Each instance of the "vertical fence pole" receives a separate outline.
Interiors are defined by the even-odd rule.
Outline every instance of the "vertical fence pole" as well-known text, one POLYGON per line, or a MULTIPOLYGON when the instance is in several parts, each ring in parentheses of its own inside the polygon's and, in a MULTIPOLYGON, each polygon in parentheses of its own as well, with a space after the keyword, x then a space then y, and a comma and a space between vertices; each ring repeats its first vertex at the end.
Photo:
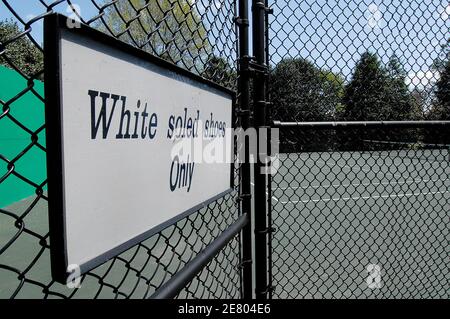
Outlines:
POLYGON ((254 205, 255 211, 254 215, 255 241, 255 295, 256 299, 266 299, 268 290, 267 257, 267 237, 268 233, 267 224, 267 208, 265 164, 261 159, 264 158, 262 152, 267 152, 267 147, 261 150, 260 145, 267 145, 267 134, 260 134, 260 129, 266 129, 266 103, 265 98, 266 94, 265 85, 267 69, 265 58, 265 26, 266 8, 264 0, 252 0, 252 9, 253 49, 253 53, 255 61, 254 84, 254 105, 254 125, 258 135, 257 157, 254 168, 254 205))
MULTIPOLYGON (((273 284, 272 261, 272 238, 274 229, 272 219, 272 174, 268 174, 267 177, 267 227, 271 230, 268 234, 268 242, 267 246, 268 256, 267 260, 268 266, 268 299, 272 299, 272 294, 274 289, 273 284)), ((269 42, 269 14, 274 12, 271 9, 267 10, 266 8, 266 13, 264 25, 265 41, 265 56, 267 67, 270 63, 269 42)), ((270 106, 266 111, 266 119, 268 126, 272 127, 272 118, 271 114, 270 101, 270 72, 268 72, 268 76, 266 78, 265 96, 266 106, 270 106)), ((268 142, 268 147, 267 149, 269 154, 273 155, 271 148, 272 144, 268 142)), ((268 141, 272 141, 271 134, 270 130, 268 136, 268 141)), ((265 5, 268 9, 268 0, 265 0, 265 5)))
MULTIPOLYGON (((240 194, 242 214, 247 214, 249 221, 242 231, 242 258, 241 265, 242 269, 243 299, 252 299, 253 295, 252 278, 252 235, 251 212, 251 176, 249 158, 249 145, 244 140, 240 140, 237 148, 244 148, 245 157, 241 163, 240 170, 240 194)), ((238 79, 239 107, 238 113, 241 127, 245 130, 249 128, 250 124, 249 89, 249 74, 248 70, 249 60, 249 31, 248 8, 248 0, 239 0, 239 16, 235 19, 238 26, 239 38, 239 75, 238 79)))

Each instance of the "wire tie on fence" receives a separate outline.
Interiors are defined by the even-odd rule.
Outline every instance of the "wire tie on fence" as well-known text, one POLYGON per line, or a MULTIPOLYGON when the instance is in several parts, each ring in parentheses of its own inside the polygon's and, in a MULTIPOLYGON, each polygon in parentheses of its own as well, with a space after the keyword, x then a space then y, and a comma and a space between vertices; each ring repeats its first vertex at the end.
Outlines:
POLYGON ((266 289, 259 292, 259 293, 257 291, 257 294, 260 294, 266 295, 270 292, 274 292, 275 290, 275 286, 271 285, 272 286, 267 286, 267 288, 266 289))
POLYGON ((246 259, 248 260, 243 260, 242 262, 237 265, 237 269, 241 270, 242 269, 243 269, 246 264, 250 264, 250 266, 253 262, 252 259, 246 259))
POLYGON ((241 68, 241 73, 249 73, 250 76, 254 76, 257 74, 262 74, 266 78, 269 74, 268 68, 266 65, 253 62, 251 61, 255 59, 254 57, 247 56, 245 56, 241 58, 242 67, 241 68))
POLYGON ((252 114, 251 110, 245 109, 237 109, 236 112, 236 114, 238 117, 251 116, 252 114))
POLYGON ((240 56, 240 60, 243 62, 248 62, 252 60, 253 60, 257 59, 253 56, 245 55, 244 54, 241 58, 240 56))
POLYGON ((250 61, 249 64, 249 66, 255 69, 256 69, 256 71, 261 73, 268 74, 268 66, 266 64, 262 64, 250 61))
POLYGON ((256 105, 262 107, 270 106, 273 103, 263 100, 259 100, 261 101, 256 101, 256 105))
POLYGON ((274 12, 274 10, 272 8, 268 7, 263 3, 262 2, 258 2, 254 5, 259 9, 260 9, 264 10, 267 14, 273 14, 274 12))
POLYGON ((260 234, 270 234, 276 232, 276 228, 272 227, 268 227, 270 228, 267 228, 263 230, 256 231, 255 233, 260 234))
POLYGON ((253 196, 249 193, 244 193, 246 194, 240 194, 237 200, 240 201, 244 200, 246 198, 250 198, 253 196))
POLYGON ((249 21, 248 19, 244 19, 238 16, 234 18, 234 21, 237 25, 242 26, 249 26, 249 21))
POLYGON ((248 73, 249 75, 249 76, 253 77, 255 74, 260 73, 264 73, 261 71, 256 69, 249 66, 246 67, 240 71, 243 73, 248 73))

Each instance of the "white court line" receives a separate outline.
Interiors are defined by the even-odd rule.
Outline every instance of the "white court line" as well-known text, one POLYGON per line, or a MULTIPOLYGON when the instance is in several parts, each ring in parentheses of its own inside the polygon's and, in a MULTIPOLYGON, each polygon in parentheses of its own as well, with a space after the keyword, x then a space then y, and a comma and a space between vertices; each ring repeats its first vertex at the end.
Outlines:
POLYGON ((285 187, 278 187, 273 189, 277 189, 286 190, 291 189, 307 189, 311 188, 315 189, 320 188, 338 187, 343 186, 341 187, 356 186, 366 186, 375 185, 373 186, 382 185, 399 184, 399 185, 411 183, 426 182, 430 182, 445 181, 449 180, 448 178, 446 179, 436 179, 424 180, 420 179, 412 180, 408 180, 401 182, 394 181, 392 182, 367 183, 359 183, 343 184, 339 184, 319 185, 307 186, 285 187))
MULTIPOLYGON (((273 199, 278 202, 279 202, 279 200, 276 196, 272 195, 272 199, 273 199)), ((251 184, 252 186, 256 186, 255 185, 252 181, 251 184)), ((265 193, 268 195, 268 192, 265 193)))
MULTIPOLYGON (((356 166, 343 165, 343 166, 337 164, 337 162, 332 166, 328 165, 330 164, 322 160, 319 159, 314 162, 316 163, 322 163, 326 165, 326 167, 330 168, 331 169, 334 167, 345 168, 349 168, 353 173, 357 173, 351 169, 351 168, 356 166)), ((365 168, 360 166, 358 166, 362 168, 359 170, 367 173, 372 172, 373 172, 373 170, 369 168, 365 168)), ((389 172, 385 172, 384 174, 388 174, 393 176, 396 177, 403 177, 399 174, 393 174, 389 172)), ((311 168, 310 166, 306 165, 307 167, 311 168)), ((322 168, 320 167, 316 166, 319 168, 322 168)), ((366 165, 368 164, 363 164, 366 165)))
POLYGON ((282 201, 279 203, 283 204, 294 203, 299 203, 320 202, 339 201, 343 200, 344 201, 350 200, 367 199, 389 198, 404 197, 409 197, 423 195, 437 194, 441 194, 450 193, 450 191, 435 191, 437 192, 415 193, 396 194, 394 195, 382 195, 370 196, 350 197, 338 198, 320 199, 296 201, 282 201))

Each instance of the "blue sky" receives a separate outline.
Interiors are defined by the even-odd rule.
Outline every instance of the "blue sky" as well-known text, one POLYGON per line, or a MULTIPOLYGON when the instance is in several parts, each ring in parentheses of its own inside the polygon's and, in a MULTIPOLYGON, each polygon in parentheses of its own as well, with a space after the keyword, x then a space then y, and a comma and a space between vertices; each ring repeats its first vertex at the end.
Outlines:
POLYGON ((271 62, 276 63, 283 57, 303 57, 312 60, 317 66, 327 68, 342 74, 348 79, 360 55, 367 50, 377 53, 385 63, 392 54, 396 54, 401 58, 409 77, 408 82, 415 85, 424 84, 437 77, 429 68, 450 35, 449 28, 450 5, 448 1, 434 0, 363 0, 359 1, 349 0, 342 1, 332 0, 325 1, 313 0, 303 0, 299 6, 295 0, 278 0, 272 1, 277 19, 271 18, 270 49, 273 53, 271 62))
MULTIPOLYGON (((7 0, 7 1, 17 14, 27 22, 34 17, 46 12, 46 7, 37 0, 7 0)), ((80 10, 83 17, 92 17, 98 12, 90 0, 76 0, 71 3, 79 5, 80 10)), ((42 19, 32 25, 33 30, 32 34, 34 38, 38 43, 42 43, 43 38, 42 31, 43 26, 42 19)), ((2 20, 6 18, 13 18, 16 22, 16 19, 3 2, 0 2, 0 19, 2 20)), ((69 15, 73 12, 67 7, 67 3, 63 3, 54 8, 55 11, 68 15, 69 15)), ((44 3, 51 4, 54 0, 43 0, 44 3)))
MULTIPOLYGON (((367 50, 378 53, 384 62, 394 53, 400 56, 408 73, 408 85, 426 85, 440 77, 429 68, 438 55, 450 34, 450 5, 448 1, 436 0, 289 0, 269 0, 270 5, 275 9, 275 15, 270 16, 271 26, 270 39, 271 63, 276 64, 283 57, 303 57, 313 61, 318 67, 325 68, 341 74, 348 80, 357 61, 362 53, 367 50)), ((46 8, 37 0, 9 0, 8 2, 20 16, 27 20, 44 12, 46 8)), ((84 18, 92 18, 98 11, 90 0, 77 0, 71 2, 78 5, 84 18)), ((198 2, 199 12, 206 6, 211 14, 216 10, 223 10, 222 3, 227 0, 189 0, 198 2)), ((33 24, 33 37, 42 44, 42 21, 33 24)), ((2 1, 0 3, 0 19, 13 17, 2 1)), ((69 15, 71 11, 65 2, 55 7, 56 11, 69 15)), ((227 40, 222 33, 220 43, 227 40)), ((54 0, 42 0, 46 3, 50 3, 54 0)), ((228 3, 226 10, 232 8, 228 3)), ((216 37, 220 30, 215 30, 216 37)))

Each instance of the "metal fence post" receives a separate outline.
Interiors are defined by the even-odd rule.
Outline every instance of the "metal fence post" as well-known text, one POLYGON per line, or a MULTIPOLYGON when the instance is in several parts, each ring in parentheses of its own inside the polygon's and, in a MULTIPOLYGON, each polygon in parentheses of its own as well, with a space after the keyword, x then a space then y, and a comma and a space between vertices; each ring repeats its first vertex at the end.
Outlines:
POLYGON ((266 195, 267 189, 266 180, 266 176, 264 172, 265 164, 261 160, 265 154, 259 152, 266 152, 267 147, 262 151, 259 146, 267 142, 267 134, 260 134, 260 129, 266 129, 266 91, 265 78, 267 74, 267 70, 265 50, 265 21, 267 9, 265 3, 260 0, 253 0, 252 5, 253 49, 253 53, 255 61, 254 84, 254 105, 254 126, 257 131, 258 141, 257 151, 258 157, 254 166, 254 185, 255 183, 254 199, 255 215, 254 213, 255 249, 255 293, 256 299, 266 299, 268 290, 267 257, 267 237, 268 233, 267 222, 267 199, 266 195))
MULTIPOLYGON (((272 294, 275 288, 273 285, 273 275, 272 271, 273 267, 272 258, 272 244, 273 232, 275 232, 272 221, 272 174, 267 174, 267 194, 266 199, 268 207, 267 210, 267 227, 271 230, 268 234, 268 241, 267 246, 268 256, 267 260, 268 270, 268 293, 267 298, 272 300, 272 294)), ((271 107, 272 103, 270 101, 270 69, 268 69, 268 73, 266 79, 265 95, 266 105, 268 107, 266 116, 267 126, 270 127, 267 137, 268 142, 267 145, 268 154, 273 155, 272 142, 271 130, 272 126, 271 107)), ((265 43, 265 57, 267 66, 269 66, 270 57, 269 46, 269 14, 273 14, 273 9, 268 9, 269 5, 268 0, 265 0, 266 12, 264 25, 265 43)))
MULTIPOLYGON (((249 145, 243 140, 239 140, 237 148, 244 148, 245 158, 240 167, 240 190, 241 210, 242 214, 247 214, 249 219, 248 224, 243 228, 242 235, 242 261, 241 259, 243 293, 242 297, 245 299, 251 299, 253 295, 252 278, 252 234, 251 213, 251 178, 249 158, 249 145)), ((239 0, 238 15, 235 20, 238 27, 239 43, 239 49, 238 54, 239 60, 238 95, 239 110, 237 110, 240 120, 241 127, 245 130, 249 128, 250 124, 249 91, 249 75, 248 71, 249 53, 249 31, 248 8, 248 0, 239 0)))

